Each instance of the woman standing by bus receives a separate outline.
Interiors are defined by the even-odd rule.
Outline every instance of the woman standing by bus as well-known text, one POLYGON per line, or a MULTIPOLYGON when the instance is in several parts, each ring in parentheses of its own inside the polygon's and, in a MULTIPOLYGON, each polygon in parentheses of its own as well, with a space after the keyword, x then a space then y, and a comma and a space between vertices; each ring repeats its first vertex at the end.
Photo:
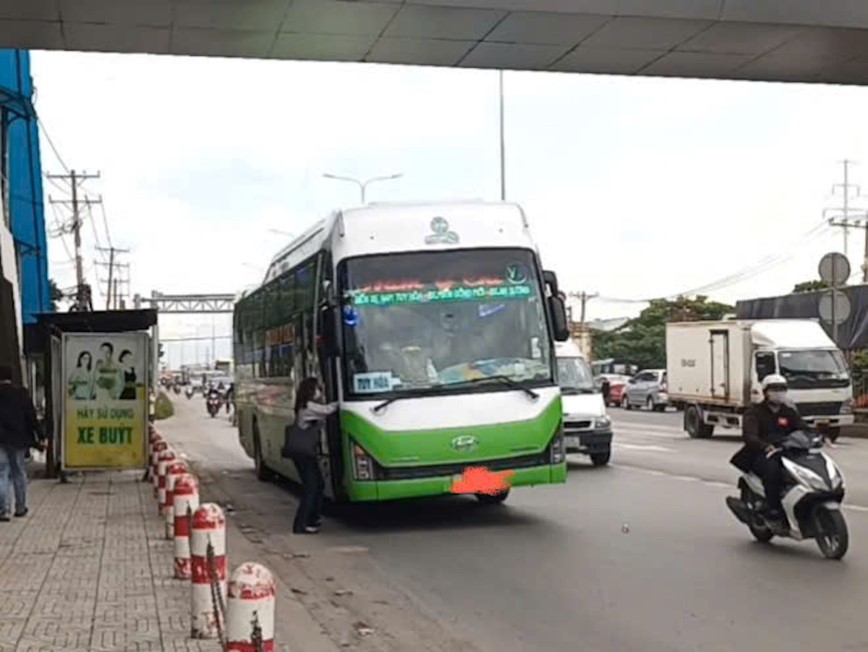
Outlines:
MULTIPOLYGON (((321 522, 321 509, 325 485, 323 476, 317 460, 318 444, 304 453, 296 452, 291 456, 302 482, 302 495, 293 524, 293 532, 297 534, 314 534, 318 532, 321 522)), ((307 440, 315 435, 318 443, 321 429, 328 416, 337 410, 338 403, 324 404, 324 392, 317 378, 310 377, 301 382, 297 392, 295 406, 296 421, 292 433, 296 436, 302 435, 307 440)))

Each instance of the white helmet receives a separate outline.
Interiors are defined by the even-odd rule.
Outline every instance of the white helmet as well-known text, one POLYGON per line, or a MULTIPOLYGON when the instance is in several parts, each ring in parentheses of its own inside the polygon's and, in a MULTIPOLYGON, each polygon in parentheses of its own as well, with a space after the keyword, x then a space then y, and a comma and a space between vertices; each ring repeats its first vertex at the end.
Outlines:
POLYGON ((772 388, 786 389, 788 385, 786 378, 778 374, 771 374, 762 379, 762 388, 764 392, 772 388))

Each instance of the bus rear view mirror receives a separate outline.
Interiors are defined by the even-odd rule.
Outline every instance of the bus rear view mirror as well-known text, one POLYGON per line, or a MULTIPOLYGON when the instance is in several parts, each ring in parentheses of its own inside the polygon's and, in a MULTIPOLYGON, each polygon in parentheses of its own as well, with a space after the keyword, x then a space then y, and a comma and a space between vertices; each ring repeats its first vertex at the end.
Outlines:
POLYGON ((558 296, 559 292, 559 288, 558 281, 556 274, 552 271, 543 271, 543 279, 545 283, 548 287, 552 296, 558 296))
POLYGON ((569 340, 570 332, 565 303, 559 296, 552 296, 548 298, 549 306, 549 310, 552 321, 553 334, 556 341, 561 342, 569 340))

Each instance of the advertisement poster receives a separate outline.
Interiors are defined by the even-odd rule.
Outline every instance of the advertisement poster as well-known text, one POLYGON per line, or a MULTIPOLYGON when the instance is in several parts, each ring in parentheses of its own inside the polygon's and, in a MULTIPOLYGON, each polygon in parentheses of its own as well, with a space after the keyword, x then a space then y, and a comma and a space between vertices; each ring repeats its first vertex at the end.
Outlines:
POLYGON ((65 334, 63 338, 63 398, 64 438, 62 450, 63 468, 71 470, 96 470, 141 469, 145 467, 148 400, 148 335, 144 333, 124 333, 90 334, 65 334))

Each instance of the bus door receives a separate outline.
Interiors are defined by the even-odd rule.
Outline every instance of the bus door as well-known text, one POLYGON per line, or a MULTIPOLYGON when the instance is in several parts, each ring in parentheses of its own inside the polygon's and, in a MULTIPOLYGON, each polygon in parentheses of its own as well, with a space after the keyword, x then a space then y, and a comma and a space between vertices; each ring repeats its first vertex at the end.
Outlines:
MULTIPOLYGON (((325 283, 321 282, 317 284, 318 292, 316 318, 313 336, 315 344, 315 371, 325 391, 327 402, 338 401, 340 395, 337 378, 338 359, 334 354, 336 347, 336 323, 326 324, 330 320, 334 321, 334 314, 329 308, 329 298, 323 291, 325 283)), ((343 485, 343 454, 339 414, 334 414, 328 418, 321 434, 321 449, 323 453, 319 461, 325 484, 325 493, 331 500, 339 500, 345 496, 343 485)), ((324 254, 319 257, 318 266, 318 278, 331 282, 331 263, 328 255, 324 254)))

